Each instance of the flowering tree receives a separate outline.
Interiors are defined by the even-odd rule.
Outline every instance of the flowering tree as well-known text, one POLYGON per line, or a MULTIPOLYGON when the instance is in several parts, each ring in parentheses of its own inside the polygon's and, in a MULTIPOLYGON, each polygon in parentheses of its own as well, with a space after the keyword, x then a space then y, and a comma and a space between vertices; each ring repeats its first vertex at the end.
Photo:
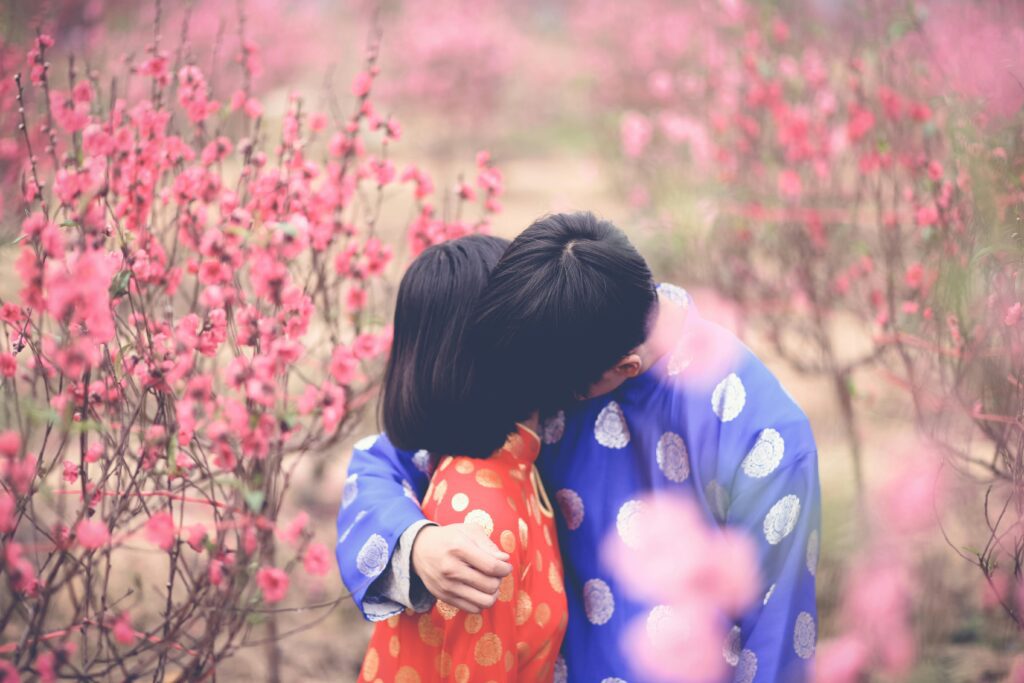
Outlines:
POLYGON ((400 172, 388 155, 401 130, 395 118, 377 113, 370 96, 377 77, 378 39, 371 40, 363 68, 354 79, 350 114, 334 117, 308 109, 303 97, 291 95, 279 131, 273 133, 253 86, 256 47, 239 31, 239 88, 219 94, 185 50, 166 51, 157 41, 130 68, 143 87, 100 86, 114 75, 70 58, 67 79, 54 76, 52 38, 39 33, 5 97, 5 116, 16 112, 24 163, 17 165, 22 228, 14 246, 20 294, 0 303, 0 552, 1 671, 6 681, 27 673, 40 678, 204 678, 240 646, 255 627, 267 628, 269 678, 281 677, 275 612, 290 593, 290 576, 300 568, 315 576, 328 571, 330 553, 307 526, 306 514, 281 519, 289 487, 299 462, 338 446, 373 399, 373 386, 391 337, 384 322, 389 279, 398 253, 416 253, 433 243, 486 228, 503 187, 486 154, 478 157, 478 190, 467 185, 443 197, 448 214, 434 208, 434 183, 415 165, 400 172), (385 219, 385 206, 413 202, 412 219, 405 226, 385 219), (478 200, 479 219, 460 218, 478 200))
POLYGON ((946 520, 938 470, 955 471, 960 482, 975 483, 981 524, 963 518, 946 531, 952 547, 982 570, 992 602, 1021 624, 1022 535, 1021 524, 1022 400, 1022 249, 1019 231, 1024 174, 1021 73, 1024 45, 1020 7, 1011 3, 914 3, 821 9, 826 34, 794 13, 815 8, 727 2, 670 3, 653 0, 626 9, 591 0, 579 28, 604 58, 596 96, 617 109, 622 155, 632 167, 633 198, 664 209, 685 209, 686 191, 711 197, 707 233, 692 241, 710 255, 707 269, 692 259, 694 279, 705 279, 739 305, 747 321, 797 370, 830 378, 857 464, 861 450, 853 378, 860 368, 871 369, 907 393, 917 426, 928 440, 895 453, 894 483, 864 497, 865 511, 884 509, 888 517, 864 520, 863 556, 850 568, 842 601, 843 637, 831 645, 820 681, 859 681, 870 670, 903 677, 915 659, 912 626, 918 536, 946 520))

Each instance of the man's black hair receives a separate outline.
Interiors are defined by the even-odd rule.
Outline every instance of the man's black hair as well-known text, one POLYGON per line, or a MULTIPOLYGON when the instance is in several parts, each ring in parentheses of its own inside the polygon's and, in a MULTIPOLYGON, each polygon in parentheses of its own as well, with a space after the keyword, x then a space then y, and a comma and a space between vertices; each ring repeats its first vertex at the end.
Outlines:
POLYGON ((491 273, 489 284, 479 300, 470 333, 478 368, 477 390, 486 392, 486 400, 477 404, 489 406, 480 419, 497 421, 502 429, 514 430, 514 421, 527 417, 534 408, 549 414, 585 395, 592 386, 625 355, 645 341, 658 300, 650 268, 620 229, 588 212, 549 215, 536 221, 513 241, 491 273))

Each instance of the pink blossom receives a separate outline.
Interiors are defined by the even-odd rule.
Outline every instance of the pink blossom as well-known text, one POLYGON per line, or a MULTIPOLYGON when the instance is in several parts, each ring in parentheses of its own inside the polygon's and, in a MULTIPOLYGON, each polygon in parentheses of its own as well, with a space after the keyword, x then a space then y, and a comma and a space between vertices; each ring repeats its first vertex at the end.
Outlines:
POLYGON ((275 567, 263 567, 258 570, 257 574, 256 581, 263 594, 264 602, 273 604, 280 601, 286 596, 289 585, 289 576, 282 570, 275 567))
POLYGON ((303 559, 304 567, 307 573, 316 576, 323 576, 328 572, 330 563, 330 556, 326 546, 318 542, 311 542, 307 548, 303 559))
POLYGON ((78 480, 79 474, 79 466, 74 462, 70 460, 65 460, 63 464, 63 479, 68 484, 73 484, 78 480))
POLYGON ((0 679, 5 683, 20 683, 21 680, 19 672, 12 662, 6 659, 0 659, 0 679))
POLYGON ((14 354, 6 353, 0 353, 0 373, 3 377, 10 378, 14 377, 17 371, 17 362, 14 354))
POLYGON ((35 667, 39 674, 41 683, 53 683, 57 680, 56 675, 56 658, 53 652, 46 651, 42 653, 36 658, 35 667))
POLYGON ((359 72, 355 77, 352 84, 351 91, 354 96, 361 98, 366 96, 369 92, 373 82, 372 76, 366 72, 359 72))
POLYGON ((755 549, 751 541, 738 531, 713 529, 692 501, 660 494, 646 500, 635 513, 628 545, 619 535, 611 536, 602 553, 605 562, 619 578, 623 587, 638 599, 653 603, 664 602, 675 604, 698 600, 708 602, 728 614, 737 614, 754 600, 759 587, 758 567, 755 549), (674 539, 678 546, 666 545, 666 539, 674 539))
POLYGON ((779 192, 787 199, 795 199, 799 198, 803 191, 802 181, 799 173, 791 169, 784 169, 779 173, 778 182, 779 192))
POLYGON ((85 519, 78 523, 75 530, 76 541, 84 548, 91 550, 97 549, 103 546, 109 541, 110 537, 109 531, 106 525, 101 520, 93 519, 85 519))
POLYGON ((0 432, 0 456, 13 457, 19 453, 21 448, 21 436, 17 431, 11 430, 0 432))
POLYGON ((164 550, 169 550, 175 542, 176 532, 176 526, 170 513, 168 512, 158 512, 149 518, 145 526, 146 538, 159 547, 164 550))
POLYGON ((288 524, 278 529, 278 535, 281 540, 294 545, 298 542, 308 523, 308 514, 304 511, 300 511, 288 524))
POLYGON ((722 652, 722 644, 725 638, 725 629, 714 612, 703 608, 702 603, 655 607, 648 616, 637 619, 627 627, 624 637, 624 649, 629 652, 633 662, 645 675, 645 679, 670 682, 705 683, 722 680, 727 668, 722 652))
POLYGON ((138 636, 131 623, 130 615, 125 611, 116 620, 112 628, 112 633, 115 639, 119 644, 126 645, 130 645, 134 644, 138 636))
POLYGON ((848 635, 822 642, 817 649, 814 673, 814 683, 857 683, 862 680, 863 673, 869 663, 868 650, 864 643, 857 637, 848 635))
POLYGON ((200 523, 196 523, 187 527, 187 542, 192 549, 197 552, 201 552, 203 548, 203 544, 207 536, 207 531, 205 526, 200 523))
POLYGON ((915 221, 918 226, 925 227, 933 225, 938 221, 939 215, 937 207, 931 203, 918 208, 915 214, 915 221))
POLYGON ((1007 327, 1012 327, 1018 324, 1022 317, 1022 302, 1016 302, 1007 308, 1003 320, 1003 324, 1007 327))
POLYGON ((647 117, 637 112, 631 111, 623 114, 620 130, 622 148, 625 155, 631 158, 636 158, 642 155, 651 141, 653 133, 653 126, 647 117))
POLYGON ((921 263, 913 263, 907 267, 904 280, 908 287, 912 289, 919 289, 922 284, 924 276, 924 269, 921 263))

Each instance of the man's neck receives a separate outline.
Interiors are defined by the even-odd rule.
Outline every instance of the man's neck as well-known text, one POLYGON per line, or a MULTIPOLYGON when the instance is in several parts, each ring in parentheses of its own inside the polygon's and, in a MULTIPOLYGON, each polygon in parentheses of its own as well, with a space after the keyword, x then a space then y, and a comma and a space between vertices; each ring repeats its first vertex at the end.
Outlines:
POLYGON ((688 310, 681 308, 663 296, 659 295, 657 312, 652 331, 645 342, 637 348, 637 352, 641 359, 641 373, 646 372, 664 356, 672 350, 678 340, 681 329, 688 310))

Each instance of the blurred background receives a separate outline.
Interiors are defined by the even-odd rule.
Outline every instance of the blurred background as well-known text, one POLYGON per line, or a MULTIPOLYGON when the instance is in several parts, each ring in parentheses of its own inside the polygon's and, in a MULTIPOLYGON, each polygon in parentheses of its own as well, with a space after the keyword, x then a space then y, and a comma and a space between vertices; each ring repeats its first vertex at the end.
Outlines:
MULTIPOLYGON (((965 337, 982 322, 968 323, 969 314, 998 294, 999 331, 1020 330, 1021 105, 1024 100, 1024 12, 1019 2, 920 1, 540 0, 327 1, 323 0, 5 1, 0 12, 0 35, 11 45, 43 25, 64 51, 87 57, 91 65, 133 63, 152 40, 158 11, 162 43, 203 68, 215 91, 243 30, 260 49, 256 83, 266 126, 279 126, 291 92, 303 92, 312 107, 328 112, 360 69, 369 35, 381 32, 377 111, 395 116, 403 132, 390 151, 397 164, 414 160, 438 181, 457 186, 477 150, 488 150, 506 185, 492 230, 511 238, 545 212, 588 209, 610 219, 628 232, 659 278, 691 289, 702 311, 735 330, 772 368, 810 417, 819 445, 824 510, 818 583, 822 641, 850 629, 851 568, 885 526, 885 504, 929 505, 905 490, 931 470, 906 471, 913 434, 922 429, 978 465, 951 466, 936 524, 924 524, 905 544, 913 571, 895 599, 874 583, 865 588, 883 612, 907 615, 914 646, 883 661, 874 680, 1007 681, 1022 644, 1018 622, 1020 463, 1009 456, 1005 437, 986 434, 978 414, 1008 415, 1020 422, 1020 391, 999 393, 976 374, 952 375, 940 360, 904 357, 908 335, 946 345, 949 314, 965 337), (995 532, 984 501, 1003 492, 1012 521, 995 532), (971 270, 994 252, 1002 257, 985 272, 971 270), (994 537, 1007 541, 1006 554, 987 552, 994 537), (983 467, 994 451, 1012 466, 983 467)), ((327 614, 284 614, 286 680, 355 680, 371 628, 348 601, 327 614)), ((292 499, 330 539, 351 448, 349 444, 303 472, 292 499)), ((8 110, 0 134, 0 168, 10 189, 20 172, 8 110)), ((244 652, 220 671, 227 681, 258 677, 263 656, 244 652)), ((335 573, 304 589, 316 602, 344 590, 335 573)), ((1002 377, 1020 370, 1011 344, 993 351, 1003 356, 1002 377)), ((5 86, 24 55, 16 52, 0 68, 5 86)), ((4 240, 18 233, 11 208, 4 210, 4 240)), ((5 274, 0 293, 10 298, 18 285, 5 274)), ((400 230, 408 216, 393 215, 391 230, 400 230)), ((357 437, 377 430, 371 415, 357 437)))

